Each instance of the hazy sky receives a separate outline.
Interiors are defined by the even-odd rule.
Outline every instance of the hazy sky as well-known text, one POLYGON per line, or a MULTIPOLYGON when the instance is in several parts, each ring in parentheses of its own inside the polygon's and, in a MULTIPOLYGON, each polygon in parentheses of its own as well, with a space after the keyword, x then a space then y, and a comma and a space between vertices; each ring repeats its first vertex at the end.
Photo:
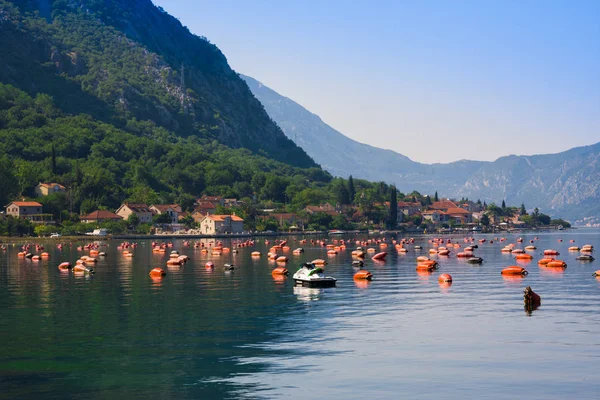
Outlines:
POLYGON ((504 155, 550 153, 600 141, 600 0, 518 0, 441 1, 361 0, 265 0, 243 1, 153 0, 182 21, 192 32, 206 37, 223 51, 233 69, 254 78, 304 106, 334 128, 358 141, 394 150, 420 162, 443 162, 465 159, 492 160, 504 155))

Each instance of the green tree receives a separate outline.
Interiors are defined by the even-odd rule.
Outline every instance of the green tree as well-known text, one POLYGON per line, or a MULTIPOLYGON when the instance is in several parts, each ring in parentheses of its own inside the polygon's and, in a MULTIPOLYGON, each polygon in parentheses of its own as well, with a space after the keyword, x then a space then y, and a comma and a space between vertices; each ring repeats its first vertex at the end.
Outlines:
POLYGON ((392 186, 390 192, 390 211, 389 226, 391 229, 395 229, 397 227, 398 223, 398 209, 397 190, 395 186, 392 186))
POLYGON ((354 181, 352 175, 350 175, 348 179, 348 189, 349 203, 351 204, 355 202, 356 190, 355 191, 354 181))
POLYGON ((0 158, 0 201, 2 206, 7 204, 14 199, 18 195, 17 190, 18 181, 14 175, 11 161, 5 155, 0 158))
POLYGON ((490 221, 489 217, 487 213, 485 213, 481 216, 480 223, 484 226, 489 226, 490 222, 490 221))
POLYGON ((160 213, 162 214, 157 214, 153 216, 152 220, 153 224, 169 224, 173 221, 170 215, 166 213, 160 213))
POLYGON ((339 179, 335 181, 334 186, 334 190, 337 204, 344 205, 350 204, 350 197, 348 191, 344 182, 342 179, 339 179))
POLYGON ((437 202, 439 201, 438 192, 436 191, 434 195, 434 201, 437 202))
POLYGON ((503 210, 504 208, 505 210, 506 206, 505 200, 502 200, 501 207, 503 210))
POLYGON ((140 220, 137 214, 136 213, 132 213, 128 216, 127 221, 128 225, 133 228, 135 228, 140 224, 140 220))
POLYGON ((520 209, 520 216, 528 215, 527 214, 527 213, 524 203, 522 203, 520 209))

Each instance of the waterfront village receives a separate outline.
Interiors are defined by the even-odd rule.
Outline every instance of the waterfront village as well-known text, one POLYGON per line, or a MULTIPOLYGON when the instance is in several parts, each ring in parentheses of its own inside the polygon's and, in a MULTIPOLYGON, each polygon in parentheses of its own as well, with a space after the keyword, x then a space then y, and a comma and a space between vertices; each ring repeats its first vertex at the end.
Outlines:
POLYGON ((125 202, 115 210, 99 209, 80 215, 70 212, 68 191, 63 185, 56 183, 39 183, 34 190, 35 198, 16 200, 6 205, 0 217, 0 236, 31 236, 48 237, 86 235, 122 235, 129 234, 152 235, 179 234, 208 236, 234 234, 297 232, 305 233, 335 230, 386 230, 416 232, 446 233, 460 231, 480 231, 484 232, 547 228, 562 229, 571 225, 561 219, 554 220, 535 209, 530 214, 523 204, 519 207, 508 207, 503 200, 501 206, 465 199, 455 200, 438 198, 437 191, 433 197, 415 192, 395 199, 396 209, 392 209, 390 201, 339 205, 326 202, 307 206, 298 210, 291 210, 284 205, 269 203, 262 204, 248 198, 241 200, 208 195, 200 196, 187 210, 177 204, 149 204, 125 202))

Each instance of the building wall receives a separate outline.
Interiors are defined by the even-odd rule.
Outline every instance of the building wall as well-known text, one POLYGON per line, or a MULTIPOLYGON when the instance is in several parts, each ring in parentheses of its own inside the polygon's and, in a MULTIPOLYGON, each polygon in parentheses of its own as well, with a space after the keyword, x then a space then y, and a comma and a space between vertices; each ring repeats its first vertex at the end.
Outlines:
POLYGON ((61 187, 57 185, 49 187, 40 185, 39 185, 35 187, 34 191, 37 197, 38 196, 47 196, 54 193, 65 192, 65 190, 61 188, 61 187))
POLYGON ((133 211, 127 207, 122 207, 117 210, 116 214, 120 216, 125 220, 127 220, 129 216, 133 213, 133 211))
MULTIPOLYGON (((134 213, 135 212, 128 207, 127 206, 123 207, 122 207, 117 210, 116 214, 120 216, 125 220, 127 220, 130 215, 134 213)), ((151 223, 152 221, 152 213, 150 212, 142 212, 140 213, 136 213, 141 223, 151 223)))
POLYGON ((40 197, 41 196, 47 196, 48 194, 48 188, 43 186, 39 186, 39 185, 35 187, 34 191, 36 196, 40 197))
POLYGON ((22 217, 35 214, 41 214, 42 212, 42 207, 33 206, 31 207, 19 207, 15 205, 10 205, 7 209, 6 213, 8 214, 6 215, 11 215, 17 217, 22 217))

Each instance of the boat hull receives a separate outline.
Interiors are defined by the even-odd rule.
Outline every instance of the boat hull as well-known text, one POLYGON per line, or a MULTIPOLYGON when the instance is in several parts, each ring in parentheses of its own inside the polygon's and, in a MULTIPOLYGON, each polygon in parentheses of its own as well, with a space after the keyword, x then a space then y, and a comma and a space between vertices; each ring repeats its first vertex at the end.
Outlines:
POLYGON ((335 287, 336 285, 336 280, 334 279, 315 279, 311 280, 299 279, 295 278, 294 281, 296 285, 306 287, 335 287))

